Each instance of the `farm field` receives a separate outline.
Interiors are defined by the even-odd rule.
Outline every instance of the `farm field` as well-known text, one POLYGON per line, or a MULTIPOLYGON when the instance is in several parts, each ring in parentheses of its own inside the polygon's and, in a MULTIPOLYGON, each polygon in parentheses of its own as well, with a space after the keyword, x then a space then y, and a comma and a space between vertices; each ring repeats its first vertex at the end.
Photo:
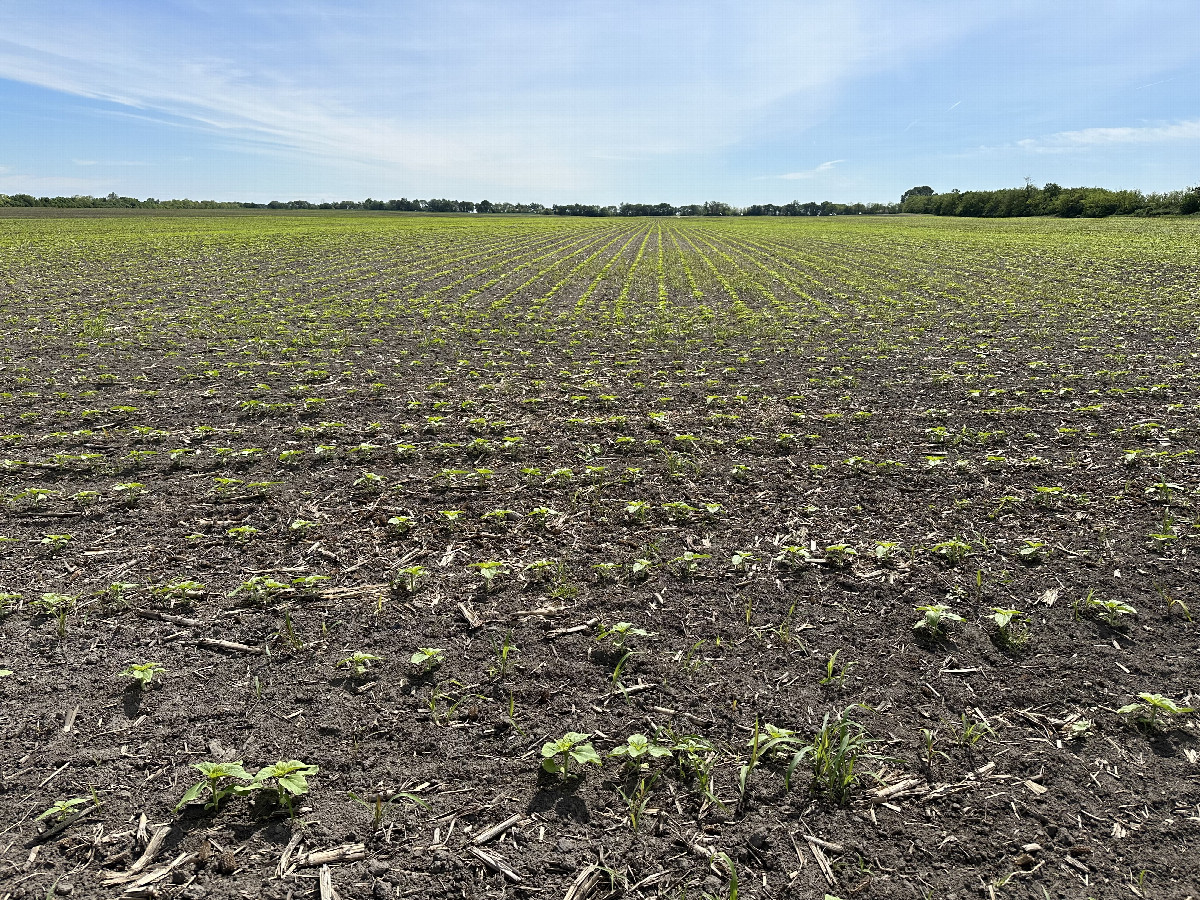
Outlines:
POLYGON ((1193 220, 667 220, 263 215, 0 219, 0 889, 0 897, 323 897, 322 879, 342 898, 436 897, 1027 898, 1200 897, 1199 633, 1200 473, 1200 223, 1193 220))

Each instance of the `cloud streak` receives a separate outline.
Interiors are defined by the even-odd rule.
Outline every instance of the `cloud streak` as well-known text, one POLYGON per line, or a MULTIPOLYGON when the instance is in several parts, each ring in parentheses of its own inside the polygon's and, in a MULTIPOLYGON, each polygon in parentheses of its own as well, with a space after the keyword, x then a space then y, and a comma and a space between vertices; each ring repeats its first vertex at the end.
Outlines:
POLYGON ((1098 127, 1054 133, 1046 136, 1018 141, 1016 146, 1033 152, 1050 153, 1078 151, 1108 147, 1186 142, 1200 142, 1200 120, 1189 120, 1166 125, 1134 127, 1098 127))
POLYGON ((879 0, 810 0, 802 10, 787 0, 759 0, 750 11, 726 0, 701 5, 672 0, 650 6, 627 0, 582 0, 567 7, 531 0, 509 7, 473 0, 450 0, 434 5, 363 0, 350 15, 323 4, 264 0, 221 13, 208 3, 166 4, 132 15, 99 0, 67 0, 51 15, 0 13, 0 77, 93 100, 244 148, 367 174, 387 172, 416 192, 482 183, 516 192, 548 187, 566 194, 593 189, 614 173, 735 148, 785 108, 799 129, 821 122, 845 81, 898 63, 905 50, 928 46, 962 25, 945 25, 935 10, 916 16, 924 27, 908 29, 910 49, 896 40, 898 14, 879 0))
POLYGON ((803 180, 815 178, 831 171, 839 164, 846 161, 843 158, 822 163, 812 169, 789 173, 784 174, 776 177, 785 180, 803 180))

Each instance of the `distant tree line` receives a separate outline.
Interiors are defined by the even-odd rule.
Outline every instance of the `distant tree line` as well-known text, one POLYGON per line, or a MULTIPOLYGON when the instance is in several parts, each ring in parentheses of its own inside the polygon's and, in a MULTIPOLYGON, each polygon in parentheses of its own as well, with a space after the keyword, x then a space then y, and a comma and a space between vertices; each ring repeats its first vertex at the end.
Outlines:
POLYGON ((112 193, 105 196, 37 197, 27 194, 0 195, 0 207, 184 209, 358 210, 437 213, 467 213, 602 217, 665 216, 714 217, 737 216, 833 216, 914 213, 948 216, 985 217, 1051 216, 1078 217, 1188 215, 1200 212, 1200 186, 1166 193, 1145 194, 1135 190, 1113 191, 1101 188, 1063 188, 1051 182, 1039 188, 1029 183, 1022 187, 995 190, 937 193, 929 186, 918 186, 904 192, 899 203, 842 204, 828 201, 782 204, 755 204, 741 209, 719 201, 675 206, 670 204, 623 203, 618 206, 493 202, 486 200, 477 202, 445 199, 351 200, 315 203, 306 200, 274 201, 263 203, 178 199, 165 200, 125 197, 112 193))
POLYGON ((793 201, 785 205, 761 204, 740 208, 718 201, 677 206, 667 203, 623 203, 618 206, 607 205, 518 203, 483 201, 476 202, 444 199, 352 200, 315 203, 306 200, 272 201, 267 203, 178 200, 139 199, 110 193, 106 196, 35 197, 28 194, 0 195, 0 207, 106 208, 153 209, 260 209, 283 210, 355 210, 442 213, 468 213, 600 217, 681 216, 712 217, 741 216, 818 216, 899 213, 900 204, 842 204, 826 201, 822 203, 793 201))
POLYGON ((1163 193, 1144 194, 1136 190, 1116 191, 1093 187, 1064 188, 1054 183, 1048 183, 1040 188, 1028 183, 1022 187, 993 190, 937 193, 929 186, 914 187, 901 195, 900 212, 947 216, 990 217, 1056 216, 1066 218, 1088 217, 1093 218, 1116 215, 1135 216, 1190 215, 1200 211, 1200 187, 1163 193))

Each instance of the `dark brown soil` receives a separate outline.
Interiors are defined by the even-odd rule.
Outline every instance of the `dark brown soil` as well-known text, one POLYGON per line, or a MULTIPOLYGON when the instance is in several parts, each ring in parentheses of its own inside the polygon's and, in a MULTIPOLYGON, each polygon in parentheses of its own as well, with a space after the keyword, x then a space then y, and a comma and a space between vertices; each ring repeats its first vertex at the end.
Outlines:
POLYGON ((0 898, 144 896, 199 898, 317 896, 323 850, 339 897, 729 897, 732 869, 739 897, 1181 898, 1200 895, 1200 744, 1191 714, 1142 721, 1116 712, 1146 693, 1196 705, 1198 496, 1197 281, 1185 249, 1146 249, 1123 231, 1055 231, 906 221, 778 226, 345 219, 94 219, 0 224, 0 311, 7 337, 0 377, 0 591, 12 594, 1 622, 0 898), (738 786, 757 729, 786 728, 799 748, 844 712, 869 740, 845 798, 832 793, 803 758, 784 787, 791 752, 763 759, 738 786), (283 759, 320 767, 290 813, 268 791, 175 809, 202 761, 241 761, 251 772, 283 759), (672 746, 688 735, 711 742, 712 799, 676 753, 630 769, 608 753, 638 732, 672 746), (564 781, 539 769, 542 746, 581 731, 604 759, 564 781), (994 608, 1021 610, 1028 640, 1006 644, 992 620, 994 608), (963 618, 940 636, 913 627, 935 603, 963 618), (83 814, 52 834, 51 804, 76 797, 83 814), (648 632, 615 649, 602 630, 622 621, 648 632), (163 672, 145 691, 120 672, 149 661, 163 672), (376 657, 358 677, 341 663, 358 651, 376 657), (442 650, 440 665, 410 663, 418 647, 442 650), (61 593, 62 623, 37 601, 61 593), (1125 602, 1137 612, 1106 612, 1090 600, 1125 602), (507 829, 476 846, 476 835, 507 820, 507 829), (478 564, 501 563, 489 588, 478 564))

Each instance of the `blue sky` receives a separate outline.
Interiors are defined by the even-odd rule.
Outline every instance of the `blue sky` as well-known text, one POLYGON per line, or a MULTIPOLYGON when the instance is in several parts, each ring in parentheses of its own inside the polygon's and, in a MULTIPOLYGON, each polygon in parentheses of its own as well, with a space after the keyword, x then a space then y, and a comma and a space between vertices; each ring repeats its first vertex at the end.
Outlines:
POLYGON ((954 0, 814 0, 718 2, 714 0, 554 0, 239 0, 4 0, 0 7, 0 193, 91 194, 257 200, 423 197, 560 202, 753 202, 894 200, 907 187, 990 188, 1033 182, 1168 190, 1200 183, 1200 4, 1194 0, 954 0))

